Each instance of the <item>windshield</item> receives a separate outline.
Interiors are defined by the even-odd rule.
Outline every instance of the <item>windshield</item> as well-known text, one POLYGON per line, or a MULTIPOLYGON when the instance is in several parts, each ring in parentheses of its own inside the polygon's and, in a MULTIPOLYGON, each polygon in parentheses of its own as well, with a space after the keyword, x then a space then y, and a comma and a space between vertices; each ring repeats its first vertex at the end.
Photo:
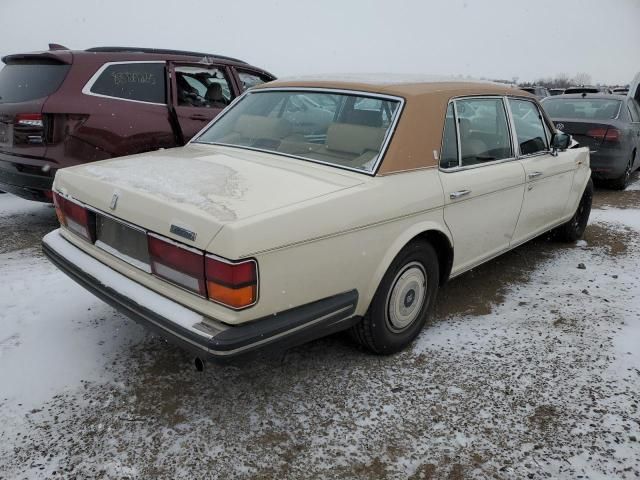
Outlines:
POLYGON ((64 79, 68 71, 70 66, 65 64, 39 63, 27 62, 29 63, 11 63, 0 70, 0 103, 13 103, 27 101, 45 97, 56 91, 64 79))
POLYGON ((550 98, 543 101, 545 111, 552 117, 559 118, 604 120, 616 118, 620 109, 621 101, 613 99, 601 99, 563 98, 550 98))
POLYGON ((379 160, 383 146, 398 113, 400 100, 365 95, 312 91, 283 91, 266 90, 250 92, 197 138, 196 142, 228 145, 261 150, 369 173, 374 172, 379 160))

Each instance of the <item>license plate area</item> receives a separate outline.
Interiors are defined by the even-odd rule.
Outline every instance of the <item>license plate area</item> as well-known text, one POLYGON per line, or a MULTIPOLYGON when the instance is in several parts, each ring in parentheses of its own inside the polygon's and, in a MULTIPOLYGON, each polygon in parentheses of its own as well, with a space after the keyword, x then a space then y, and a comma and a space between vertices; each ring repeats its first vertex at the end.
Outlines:
POLYGON ((151 273, 150 262, 148 250, 147 236, 145 231, 134 227, 109 217, 100 214, 96 214, 96 239, 95 246, 148 273, 151 273))

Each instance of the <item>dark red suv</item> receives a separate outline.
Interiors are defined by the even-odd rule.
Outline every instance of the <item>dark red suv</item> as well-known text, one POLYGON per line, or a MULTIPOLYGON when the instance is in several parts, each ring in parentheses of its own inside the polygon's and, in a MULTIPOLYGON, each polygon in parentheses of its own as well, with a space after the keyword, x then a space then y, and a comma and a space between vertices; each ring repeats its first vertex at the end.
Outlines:
POLYGON ((67 166, 158 149, 181 146, 210 121, 237 96, 251 86, 272 80, 274 76, 243 61, 223 56, 184 51, 118 47, 102 47, 79 51, 72 51, 58 45, 50 45, 49 51, 10 55, 2 59, 6 65, 0 72, 0 189, 32 200, 51 201, 51 186, 56 170, 67 166))

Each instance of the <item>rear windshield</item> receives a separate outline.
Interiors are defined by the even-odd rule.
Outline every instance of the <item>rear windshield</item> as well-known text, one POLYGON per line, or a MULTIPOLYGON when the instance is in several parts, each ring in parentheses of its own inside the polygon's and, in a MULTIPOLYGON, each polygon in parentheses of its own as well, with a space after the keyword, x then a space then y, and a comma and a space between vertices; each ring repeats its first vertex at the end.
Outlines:
POLYGON ((585 119, 604 120, 616 118, 619 112, 621 104, 621 100, 609 99, 579 99, 573 98, 569 99, 557 97, 559 98, 550 98, 543 101, 545 111, 552 117, 558 118, 585 119))
POLYGON ((12 63, 5 66, 0 71, 0 103, 12 103, 28 101, 46 97, 57 90, 65 78, 70 66, 65 64, 39 63, 29 62, 27 63, 12 63))
POLYGON ((370 173, 375 171, 384 144, 399 111, 400 101, 385 97, 327 92, 297 91, 255 91, 248 94, 214 123, 196 141, 200 143, 214 143, 267 151, 370 173))

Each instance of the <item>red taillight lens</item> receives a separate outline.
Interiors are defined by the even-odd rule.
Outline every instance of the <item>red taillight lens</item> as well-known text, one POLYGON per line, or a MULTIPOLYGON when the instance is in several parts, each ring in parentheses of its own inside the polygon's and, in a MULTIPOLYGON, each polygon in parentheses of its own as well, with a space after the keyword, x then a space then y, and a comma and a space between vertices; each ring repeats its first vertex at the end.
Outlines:
POLYGON ((205 273, 207 284, 208 295, 211 300, 237 309, 246 307, 255 303, 257 299, 257 267, 256 262, 252 260, 234 263, 230 263, 207 255, 205 262, 205 273))
POLYGON ((38 113, 24 113, 22 114, 16 114, 15 119, 15 124, 20 125, 28 126, 43 127, 43 119, 42 114, 38 113))
POLYGON ((604 141, 607 142, 616 143, 620 141, 621 133, 618 129, 614 128, 609 128, 604 138, 604 141))
POLYGON ((53 200, 57 216, 60 224, 87 240, 93 243, 95 239, 95 219, 94 215, 82 206, 70 200, 66 199, 54 191, 53 196, 53 200))
POLYGON ((55 208, 56 214, 59 222, 62 226, 66 226, 66 221, 64 217, 64 212, 63 207, 64 199, 57 193, 53 191, 53 201, 55 208))
POLYGON ((615 143, 620 141, 621 133, 618 129, 611 127, 607 128, 598 128, 590 129, 587 133, 587 135, 593 138, 602 142, 608 142, 615 143))
POLYGON ((203 254, 162 239, 152 234, 148 234, 148 246, 152 272, 156 275, 182 287, 195 292, 202 296, 206 296, 206 291, 204 271, 204 256, 203 254))

